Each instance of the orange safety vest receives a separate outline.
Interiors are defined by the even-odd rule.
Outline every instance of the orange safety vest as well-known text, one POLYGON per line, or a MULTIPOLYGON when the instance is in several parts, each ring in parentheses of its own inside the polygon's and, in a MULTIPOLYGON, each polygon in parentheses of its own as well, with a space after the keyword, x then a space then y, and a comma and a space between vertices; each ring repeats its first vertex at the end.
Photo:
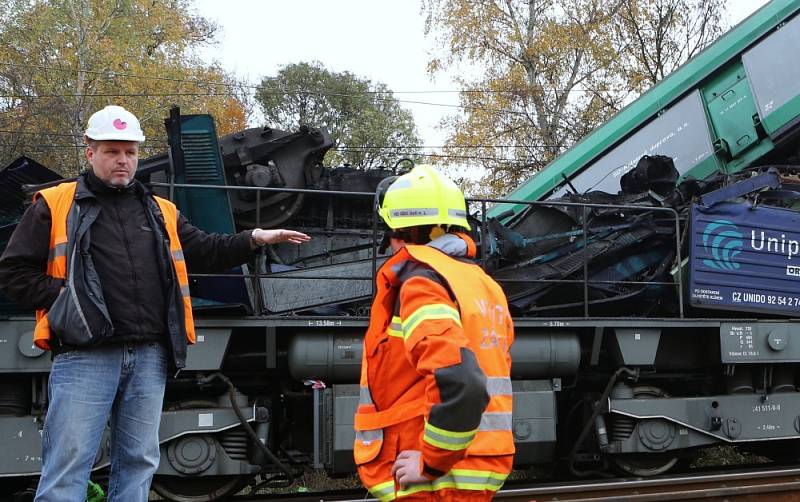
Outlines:
MULTIPOLYGON (((74 202, 77 182, 66 182, 37 192, 34 196, 34 200, 41 196, 48 205, 51 215, 50 247, 46 273, 51 277, 65 279, 67 268, 67 251, 68 247, 67 220, 74 202)), ((178 212, 176 207, 171 201, 155 196, 154 197, 164 217, 164 221, 169 239, 172 261, 182 295, 186 335, 189 344, 195 343, 195 334, 187 270, 177 230, 178 212)), ((49 350, 51 335, 46 309, 36 310, 36 323, 34 333, 34 344, 44 350, 49 350)))
MULTIPOLYGON (((386 262, 378 272, 376 280, 376 296, 372 305, 370 324, 366 335, 362 354, 360 399, 355 418, 356 439, 354 445, 354 458, 357 465, 365 465, 378 457, 384 443, 384 429, 423 416, 426 412, 425 384, 423 377, 387 409, 378 410, 371 396, 380 396, 384 388, 392 385, 391 376, 380 378, 381 374, 391 373, 395 368, 376 368, 373 357, 380 343, 405 343, 397 335, 399 318, 393 318, 396 297, 398 292, 397 279, 393 271, 397 265, 409 259, 426 264, 444 278, 456 299, 464 332, 481 368, 487 377, 487 389, 490 399, 474 439, 467 448, 465 458, 457 464, 459 468, 432 482, 433 490, 448 488, 458 489, 463 485, 472 490, 480 484, 473 481, 482 477, 484 471, 469 470, 484 465, 479 459, 489 456, 509 456, 508 470, 511 464, 510 456, 515 452, 512 430, 512 394, 508 350, 513 340, 513 332, 506 332, 505 325, 499 317, 509 315, 505 296, 501 288, 477 265, 456 260, 429 246, 407 245, 386 262), (460 474, 466 481, 459 485, 460 474)), ((382 500, 391 500, 404 494, 395 490, 389 473, 388 479, 363 480, 374 496, 382 500)), ((497 490, 505 478, 506 471, 501 478, 491 473, 485 474, 486 489, 497 490)), ((408 364, 406 358, 400 364, 408 364)), ((471 239, 468 243, 474 249, 471 239)))

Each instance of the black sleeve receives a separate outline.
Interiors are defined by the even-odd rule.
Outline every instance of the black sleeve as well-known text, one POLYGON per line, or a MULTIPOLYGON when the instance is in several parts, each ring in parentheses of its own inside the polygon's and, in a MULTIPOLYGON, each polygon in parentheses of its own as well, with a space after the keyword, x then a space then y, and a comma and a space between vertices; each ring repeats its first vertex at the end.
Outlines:
POLYGON ((490 397, 487 391, 487 379, 477 360, 473 351, 465 346, 460 349, 462 359, 461 363, 443 368, 435 369, 434 374, 440 396, 441 402, 433 405, 429 414, 429 423, 444 430, 456 432, 470 431, 478 428, 483 412, 489 404, 490 397))
POLYGON ((63 279, 56 279, 46 274, 50 243, 51 216, 49 208, 44 200, 40 198, 26 210, 13 233, 5 250, 0 258, 0 288, 9 298, 25 308, 38 309, 42 308, 49 309, 64 283, 63 279))
POLYGON ((251 259, 255 253, 250 244, 250 231, 243 231, 237 234, 223 234, 207 233, 189 223, 183 215, 179 215, 178 222, 178 231, 179 237, 189 271, 196 273, 212 273, 223 272, 235 266, 240 265, 251 259))

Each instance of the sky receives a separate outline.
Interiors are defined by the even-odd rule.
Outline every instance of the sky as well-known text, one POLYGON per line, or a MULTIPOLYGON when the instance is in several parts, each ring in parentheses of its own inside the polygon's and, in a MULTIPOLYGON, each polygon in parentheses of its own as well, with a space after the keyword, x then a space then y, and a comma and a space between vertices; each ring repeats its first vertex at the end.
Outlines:
MULTIPOLYGON (((435 38, 424 33, 425 18, 420 0, 195 0, 197 12, 218 24, 217 44, 199 54, 207 61, 217 61, 228 71, 256 85, 263 76, 275 75, 280 67, 292 63, 318 61, 331 71, 350 71, 358 76, 386 84, 405 108, 412 111, 424 146, 436 146, 444 144, 446 133, 438 127, 443 117, 458 113, 458 88, 451 80, 451 75, 439 75, 434 80, 427 71, 427 64, 437 49, 435 38)), ((766 0, 727 0, 730 25, 738 23, 766 3, 766 0)))

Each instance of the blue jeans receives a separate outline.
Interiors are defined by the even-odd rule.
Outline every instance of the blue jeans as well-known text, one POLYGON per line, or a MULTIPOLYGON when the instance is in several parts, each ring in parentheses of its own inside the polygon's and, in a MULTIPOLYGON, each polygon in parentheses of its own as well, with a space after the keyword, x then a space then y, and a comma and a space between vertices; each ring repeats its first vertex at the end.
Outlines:
POLYGON ((89 477, 110 412, 110 452, 111 466, 108 502, 147 502, 152 477, 159 464, 158 430, 163 401, 168 359, 167 349, 159 343, 124 343, 62 353, 55 357, 49 378, 49 402, 43 434, 42 449, 43 467, 35 502, 81 502, 85 500, 89 477))

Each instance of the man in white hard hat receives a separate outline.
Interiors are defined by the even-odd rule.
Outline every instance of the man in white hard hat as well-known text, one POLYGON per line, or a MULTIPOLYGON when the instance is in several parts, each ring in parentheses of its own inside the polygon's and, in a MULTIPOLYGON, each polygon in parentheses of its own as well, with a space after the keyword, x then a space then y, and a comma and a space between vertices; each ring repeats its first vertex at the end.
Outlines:
POLYGON ((171 202, 154 195, 133 177, 137 168, 139 144, 145 140, 137 117, 120 106, 107 106, 90 117, 85 135, 87 159, 91 168, 76 179, 38 192, 14 232, 0 261, 0 283, 9 298, 38 311, 33 343, 54 353, 48 389, 49 402, 43 434, 43 467, 35 501, 84 501, 89 476, 109 415, 111 427, 109 501, 147 502, 152 477, 159 464, 158 433, 166 376, 185 367, 187 345, 195 341, 186 265, 207 271, 223 271, 250 260, 258 246, 280 242, 303 243, 310 238, 303 233, 283 229, 245 231, 231 235, 208 234, 189 224, 171 202))

